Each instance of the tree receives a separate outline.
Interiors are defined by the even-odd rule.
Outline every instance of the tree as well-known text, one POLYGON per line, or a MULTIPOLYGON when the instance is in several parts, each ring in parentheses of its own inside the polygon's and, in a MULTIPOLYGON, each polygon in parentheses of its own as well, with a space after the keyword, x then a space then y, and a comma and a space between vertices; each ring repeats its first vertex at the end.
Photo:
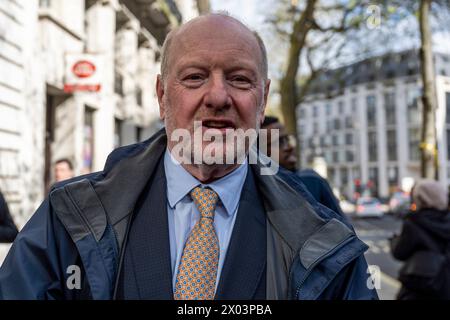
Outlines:
POLYGON ((303 99, 312 81, 326 69, 340 54, 347 43, 344 38, 349 36, 353 30, 358 30, 364 21, 364 15, 368 5, 369 1, 354 1, 329 3, 325 5, 318 0, 306 0, 300 5, 295 1, 291 0, 286 13, 277 16, 271 20, 277 31, 288 39, 289 45, 286 62, 283 75, 281 76, 279 90, 281 98, 281 109, 287 131, 298 137, 296 121, 296 107, 303 99), (327 52, 327 48, 333 54, 321 59, 320 63, 313 63, 313 57, 316 52, 327 52), (298 84, 299 72, 302 63, 306 64, 309 71, 308 75, 302 77, 300 85, 298 84), (341 35, 340 40, 335 35, 341 35))
POLYGON ((438 179, 438 162, 437 149, 436 126, 436 121, 437 99, 435 77, 435 67, 433 61, 432 38, 432 30, 430 22, 430 16, 439 17, 439 13, 448 14, 443 18, 445 19, 444 28, 448 28, 448 18, 450 3, 448 0, 421 0, 419 8, 418 16, 420 32, 421 45, 420 49, 421 75, 423 86, 422 104, 423 106, 421 139, 420 149, 421 153, 421 175, 423 178, 438 179), (435 6, 434 14, 432 16, 432 7, 433 3, 435 6))
POLYGON ((437 179, 438 168, 437 157, 436 122, 435 116, 437 107, 434 65, 433 63, 432 38, 429 19, 431 3, 431 0, 420 0, 419 18, 421 45, 420 49, 421 73, 423 88, 422 103, 423 103, 422 126, 420 150, 421 150, 421 176, 425 178, 437 179))

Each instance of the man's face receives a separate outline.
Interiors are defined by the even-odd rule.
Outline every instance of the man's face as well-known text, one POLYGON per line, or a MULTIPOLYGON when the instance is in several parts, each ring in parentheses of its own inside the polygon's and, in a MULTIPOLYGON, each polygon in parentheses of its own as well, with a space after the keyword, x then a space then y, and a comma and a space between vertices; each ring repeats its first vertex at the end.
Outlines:
MULTIPOLYGON (((165 120, 166 130, 169 139, 168 144, 170 149, 177 143, 170 141, 171 133, 176 129, 187 129, 193 138, 194 121, 202 121, 202 132, 213 128, 220 131, 224 138, 226 129, 257 129, 262 121, 270 82, 264 79, 262 72, 262 56, 256 39, 253 34, 237 23, 226 18, 220 17, 206 17, 187 25, 174 36, 168 59, 168 71, 165 80, 158 77, 157 86, 161 118, 165 120)), ((202 151, 211 142, 204 142, 201 146, 202 151)), ((219 147, 225 149, 225 140, 219 147)))
POLYGON ((297 160, 295 153, 295 147, 292 143, 290 137, 286 131, 285 127, 280 123, 276 122, 265 127, 268 131, 268 143, 270 144, 267 149, 269 155, 273 155, 278 150, 273 150, 272 145, 274 143, 273 138, 271 135, 271 129, 279 129, 279 140, 278 144, 279 150, 278 149, 279 155, 279 164, 283 167, 287 169, 292 171, 296 170, 297 160))
POLYGON ((73 172, 70 168, 67 162, 61 162, 56 164, 55 165, 54 171, 55 177, 55 181, 57 182, 69 179, 73 177, 73 172))

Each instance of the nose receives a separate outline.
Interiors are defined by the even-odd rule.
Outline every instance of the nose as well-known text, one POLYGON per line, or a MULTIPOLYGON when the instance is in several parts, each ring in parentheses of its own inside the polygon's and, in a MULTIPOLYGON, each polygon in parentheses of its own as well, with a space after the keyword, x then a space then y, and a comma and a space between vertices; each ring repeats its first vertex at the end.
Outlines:
POLYGON ((211 76, 211 78, 208 89, 207 93, 205 95, 204 101, 206 106, 210 108, 219 109, 228 109, 231 105, 231 98, 229 94, 226 82, 223 76, 224 75, 216 74, 211 76))

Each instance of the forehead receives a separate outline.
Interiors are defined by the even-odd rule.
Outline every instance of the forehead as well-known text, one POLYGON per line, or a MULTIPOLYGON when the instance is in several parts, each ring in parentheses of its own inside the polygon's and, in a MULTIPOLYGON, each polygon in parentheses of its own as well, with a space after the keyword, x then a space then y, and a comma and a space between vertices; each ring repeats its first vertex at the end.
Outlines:
POLYGON ((169 68, 175 64, 188 63, 191 61, 199 60, 205 63, 212 62, 216 62, 221 59, 230 64, 243 64, 244 67, 260 67, 262 64, 262 58, 258 43, 253 33, 238 22, 226 17, 201 17, 183 26, 174 36, 170 52, 169 63, 169 68))
POLYGON ((64 161, 65 162, 60 162, 55 165, 55 168, 61 169, 64 168, 69 168, 69 164, 68 163, 64 161))

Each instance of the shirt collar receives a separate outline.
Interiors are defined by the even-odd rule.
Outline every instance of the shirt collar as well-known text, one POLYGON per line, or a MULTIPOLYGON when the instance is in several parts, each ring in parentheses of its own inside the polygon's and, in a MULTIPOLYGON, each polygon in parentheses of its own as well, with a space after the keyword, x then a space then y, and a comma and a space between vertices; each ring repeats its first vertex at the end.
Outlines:
POLYGON ((167 148, 164 157, 164 165, 167 182, 167 196, 170 207, 173 209, 179 201, 181 201, 195 186, 209 187, 217 193, 227 213, 230 216, 235 212, 239 202, 242 188, 246 179, 248 169, 247 158, 242 165, 241 165, 230 173, 219 179, 208 184, 203 184, 190 174, 177 160, 173 158, 168 149, 167 148))

